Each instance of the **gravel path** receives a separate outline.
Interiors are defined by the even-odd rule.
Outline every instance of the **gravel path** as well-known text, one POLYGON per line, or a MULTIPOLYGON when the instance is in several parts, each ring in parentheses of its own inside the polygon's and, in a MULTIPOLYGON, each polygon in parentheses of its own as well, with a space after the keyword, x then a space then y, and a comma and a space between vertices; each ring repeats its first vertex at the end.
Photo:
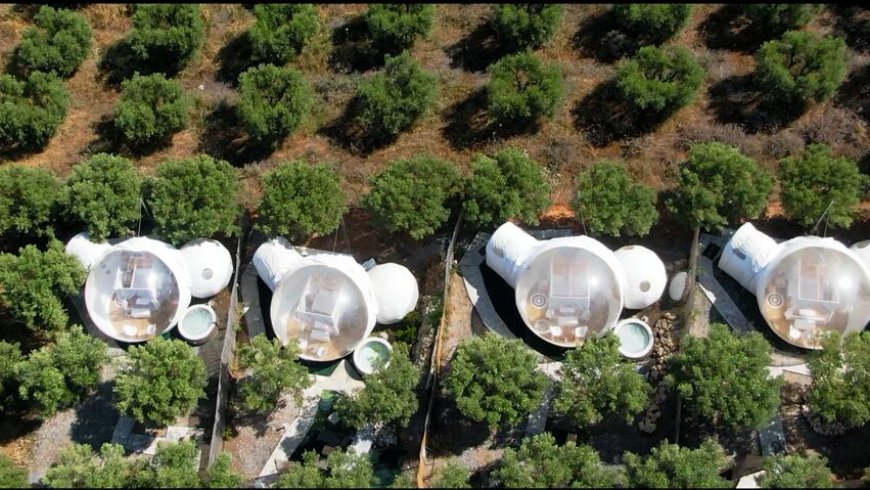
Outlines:
POLYGON ((248 479, 256 478, 260 473, 281 438, 284 424, 289 424, 299 416, 299 407, 291 402, 271 413, 265 420, 261 417, 254 416, 250 418, 250 422, 237 423, 238 436, 225 442, 224 449, 233 455, 233 466, 248 479))

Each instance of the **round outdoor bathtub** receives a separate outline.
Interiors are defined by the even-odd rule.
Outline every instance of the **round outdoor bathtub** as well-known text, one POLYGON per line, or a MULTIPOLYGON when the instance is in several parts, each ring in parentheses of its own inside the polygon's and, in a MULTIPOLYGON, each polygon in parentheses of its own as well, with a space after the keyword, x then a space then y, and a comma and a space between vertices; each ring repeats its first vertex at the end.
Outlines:
POLYGON ((375 372, 375 365, 377 360, 383 360, 383 368, 388 365, 391 357, 392 349, 391 345, 386 340, 376 337, 369 337, 363 341, 353 354, 353 361, 359 372, 364 375, 369 375, 375 372))
POLYGON ((651 352, 654 341, 654 336, 652 331, 648 324, 636 318, 629 318, 619 322, 615 328, 614 333, 620 341, 620 346, 619 351, 625 357, 632 359, 640 359, 646 356, 651 352))
POLYGON ((216 331, 216 312, 208 305, 201 304, 195 305, 187 309, 178 325, 179 334, 190 342, 197 344, 203 343, 211 337, 216 331))

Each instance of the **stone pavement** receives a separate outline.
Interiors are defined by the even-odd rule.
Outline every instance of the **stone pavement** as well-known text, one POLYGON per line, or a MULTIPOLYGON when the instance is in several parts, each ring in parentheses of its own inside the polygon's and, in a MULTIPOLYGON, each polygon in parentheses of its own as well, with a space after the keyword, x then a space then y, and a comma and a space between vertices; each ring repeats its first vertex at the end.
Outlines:
POLYGON ((713 274, 713 267, 717 266, 707 257, 700 255, 698 259, 698 281, 699 285, 706 296, 727 322, 735 331, 742 334, 749 333, 755 330, 753 326, 733 301, 718 281, 713 274))

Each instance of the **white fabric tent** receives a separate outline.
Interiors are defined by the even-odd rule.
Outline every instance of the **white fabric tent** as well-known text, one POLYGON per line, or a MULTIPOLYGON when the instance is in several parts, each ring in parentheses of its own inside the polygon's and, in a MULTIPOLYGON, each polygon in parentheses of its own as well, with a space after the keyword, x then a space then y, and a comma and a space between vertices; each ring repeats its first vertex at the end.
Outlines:
POLYGON ((191 294, 197 298, 208 298, 217 294, 227 286, 232 278, 233 270, 233 262, 229 251, 219 241, 208 239, 195 239, 182 246, 180 251, 186 262, 190 274, 191 294))
POLYGON ((616 250, 615 255, 622 265, 626 276, 625 307, 631 309, 643 309, 649 307, 660 299, 667 284, 667 276, 664 264, 658 256, 651 250, 645 247, 636 245, 629 245, 616 250))
POLYGON ((486 262, 488 267, 497 273, 512 287, 516 287, 517 273, 526 256, 533 248, 539 244, 538 240, 533 237, 517 226, 510 222, 506 222, 497 229, 490 238, 486 246, 486 262))
POLYGON ((91 240, 88 232, 81 232, 76 235, 66 244, 65 249, 66 253, 76 257, 85 269, 89 270, 93 263, 108 250, 113 246, 107 242, 95 242, 91 240))
POLYGON ((378 264, 367 272, 370 277, 378 307, 377 322, 386 325, 397 323, 415 308, 419 297, 418 284, 412 273, 406 267, 393 263, 378 264))
POLYGON ((740 227, 726 244, 717 266, 735 278, 745 289, 754 290, 756 285, 755 281, 758 274, 775 254, 779 252, 778 244, 772 238, 756 229, 752 224, 747 222, 740 227))
POLYGON ((252 261, 260 277, 273 292, 282 277, 291 269, 295 267, 296 262, 302 258, 302 257, 293 247, 288 240, 282 237, 278 237, 270 240, 259 246, 255 252, 252 261))

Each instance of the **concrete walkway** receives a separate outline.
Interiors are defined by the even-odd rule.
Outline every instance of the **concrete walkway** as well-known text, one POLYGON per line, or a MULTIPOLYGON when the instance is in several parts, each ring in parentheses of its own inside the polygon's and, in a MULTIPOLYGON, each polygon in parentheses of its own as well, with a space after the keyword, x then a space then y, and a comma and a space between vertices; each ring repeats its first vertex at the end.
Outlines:
POLYGON ((247 330, 249 338, 252 339, 258 335, 265 334, 265 324, 261 307, 260 302, 258 275, 255 267, 250 262, 245 268, 241 276, 240 285, 242 304, 245 311, 244 316, 244 320, 247 330))
POLYGON ((759 440, 761 448, 762 455, 766 457, 786 453, 786 448, 785 437, 780 414, 778 411, 768 424, 758 431, 759 440))
POLYGON ((755 330, 753 326, 733 301, 719 282, 715 278, 713 274, 713 268, 717 266, 708 258, 702 255, 698 259, 698 281, 699 285, 706 296, 727 322, 736 332, 743 334, 749 333, 755 330))
POLYGON ((472 304, 477 311, 484 325, 491 331, 506 338, 512 339, 517 337, 510 330, 496 311, 486 289, 480 268, 485 262, 485 255, 478 251, 485 246, 491 235, 484 233, 478 233, 468 247, 459 264, 466 290, 472 304))

